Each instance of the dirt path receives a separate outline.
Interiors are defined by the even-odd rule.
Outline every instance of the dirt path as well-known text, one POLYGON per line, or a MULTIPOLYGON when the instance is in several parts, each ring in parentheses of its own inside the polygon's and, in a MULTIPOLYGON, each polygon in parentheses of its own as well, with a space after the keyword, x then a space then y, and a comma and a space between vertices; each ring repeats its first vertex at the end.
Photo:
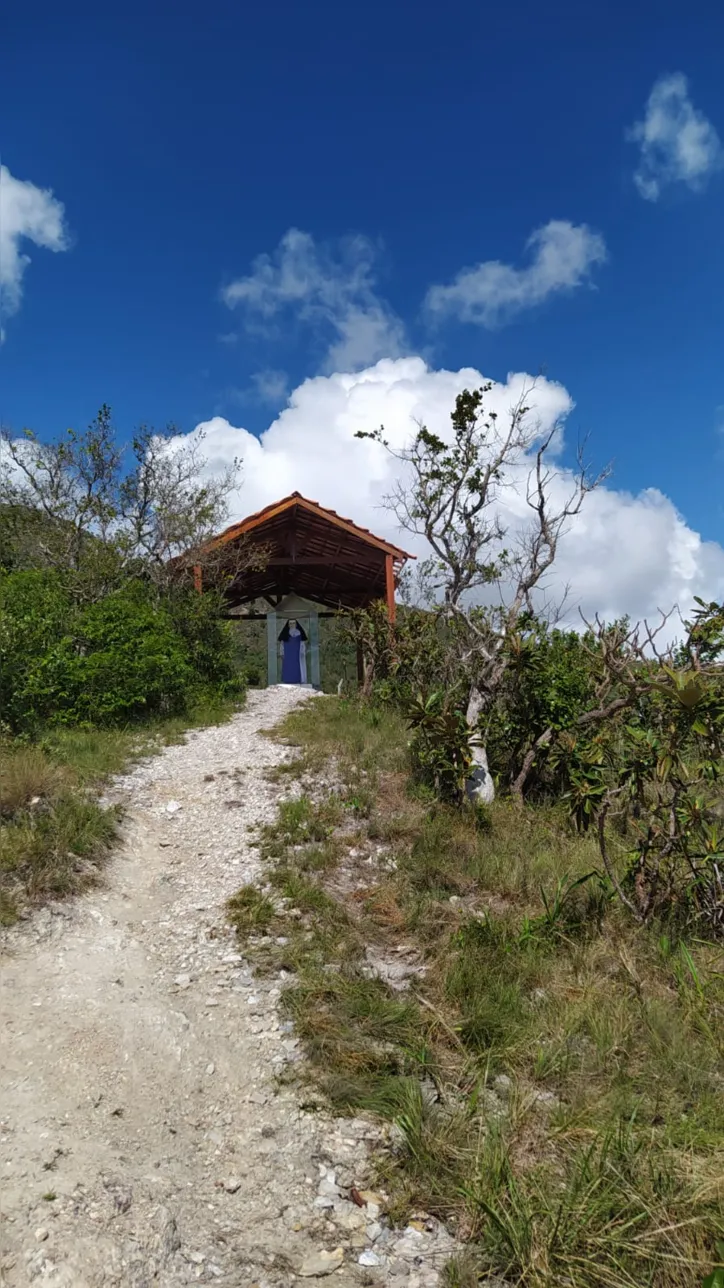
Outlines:
MULTIPOLYGON (((280 791, 263 772, 291 753, 260 735, 300 699, 299 691, 280 688, 251 695, 247 709, 227 725, 190 734, 186 745, 169 748, 114 784, 114 798, 128 802, 124 846, 109 866, 105 885, 76 903, 50 908, 9 935, 1 963, 0 1116, 2 1120, 0 1282, 7 1288, 39 1284, 57 1288, 200 1284, 279 1286, 331 1270, 337 1288, 373 1281, 362 1266, 376 1264, 365 1225, 376 1216, 346 1201, 344 1186, 362 1182, 370 1127, 304 1115, 292 1090, 279 1090, 274 1078, 296 1054, 296 1042, 276 1012, 281 981, 256 982, 240 957, 224 920, 223 901, 258 870, 248 828, 273 817, 280 791)), ((399 1284, 428 1284, 432 1279, 400 1270, 399 1284)))

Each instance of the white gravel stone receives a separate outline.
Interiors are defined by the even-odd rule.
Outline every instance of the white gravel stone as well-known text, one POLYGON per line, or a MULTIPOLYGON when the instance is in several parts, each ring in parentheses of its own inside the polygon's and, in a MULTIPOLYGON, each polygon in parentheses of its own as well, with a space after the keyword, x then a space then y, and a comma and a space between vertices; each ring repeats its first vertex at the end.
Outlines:
MULTIPOLYGON (((360 1288, 359 1263, 375 1268, 375 1280, 402 1287, 409 1269, 398 1245, 411 1244, 409 1230, 395 1245, 377 1203, 353 1210, 339 1190, 367 1185, 378 1127, 362 1119, 330 1121, 300 1112, 300 1092, 273 1080, 291 1058, 302 1056, 297 1040, 277 1014, 280 988, 290 976, 253 979, 226 919, 226 901, 241 885, 261 881, 257 829, 273 819, 280 800, 298 790, 293 781, 273 782, 267 772, 296 754, 263 734, 308 695, 296 688, 251 692, 246 709, 222 726, 189 732, 187 740, 141 762, 110 786, 104 798, 124 808, 123 845, 104 871, 104 884, 54 914, 49 908, 1 934, 0 947, 9 949, 0 964, 0 1089, 4 1134, 2 1259, 8 1288, 23 1288, 37 1277, 51 1288, 123 1288, 152 1282, 171 1288, 217 1279, 230 1284, 255 1283, 261 1288, 289 1288, 289 1262, 306 1278, 334 1275, 335 1288, 360 1288), (39 1193, 57 1191, 52 1214, 52 1265, 45 1248, 26 1253, 39 1193), (319 1247, 325 1225, 340 1247, 319 1247), (183 990, 183 1014, 173 1008, 183 990), (243 769, 243 785, 232 778, 243 769)), ((442 1263, 433 1236, 413 1244, 433 1282, 442 1263)))
POLYGON ((366 1250, 361 1253, 358 1259, 359 1264, 365 1267, 375 1267, 380 1264, 381 1258, 374 1252, 370 1250, 366 1250))
POLYGON ((332 1251, 323 1250, 304 1259, 299 1268, 298 1272, 301 1277, 322 1277, 332 1273, 340 1268, 344 1259, 343 1249, 340 1247, 332 1251))

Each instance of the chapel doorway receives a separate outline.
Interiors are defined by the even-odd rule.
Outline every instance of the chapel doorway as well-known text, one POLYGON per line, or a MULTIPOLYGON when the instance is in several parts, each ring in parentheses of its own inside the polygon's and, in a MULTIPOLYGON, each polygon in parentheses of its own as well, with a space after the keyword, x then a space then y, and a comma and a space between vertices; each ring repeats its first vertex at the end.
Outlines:
MULTIPOLYGON (((213 557, 213 569, 203 570, 201 563, 193 568, 194 583, 200 592, 206 583, 222 586, 228 616, 235 621, 267 621, 267 668, 269 685, 283 682, 285 667, 291 683, 304 683, 303 672, 306 668, 306 683, 321 689, 319 620, 362 609, 381 599, 385 604, 390 622, 395 620, 395 593, 404 564, 415 556, 296 492, 233 524, 204 545, 202 554, 213 557), (237 569, 235 552, 251 553, 259 551, 259 560, 245 559, 237 569), (287 625, 291 636, 291 646, 284 650, 287 625)), ((363 674, 363 659, 359 649, 356 661, 358 680, 363 674)))
POLYGON ((289 594, 281 599, 267 614, 268 684, 287 683, 309 684, 317 690, 321 687, 319 644, 319 628, 318 605, 294 594, 289 594))

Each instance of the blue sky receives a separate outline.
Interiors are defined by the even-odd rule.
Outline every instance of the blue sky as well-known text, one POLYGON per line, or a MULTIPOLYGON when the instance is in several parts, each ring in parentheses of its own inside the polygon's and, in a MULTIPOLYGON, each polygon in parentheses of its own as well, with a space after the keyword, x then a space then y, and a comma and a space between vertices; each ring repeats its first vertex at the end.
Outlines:
POLYGON ((14 310, 3 285, 5 342, 0 349, 0 418, 16 430, 28 424, 44 435, 88 420, 102 401, 111 403, 123 433, 137 422, 176 422, 184 432, 215 415, 260 434, 304 378, 388 356, 422 353, 432 369, 472 367, 503 381, 509 371, 544 371, 576 401, 567 434, 588 433, 598 462, 614 458, 617 489, 660 488, 701 536, 719 543, 724 531, 724 370, 722 359, 724 280, 724 178, 717 136, 724 136, 724 9, 717 3, 507 3, 333 5, 323 0, 254 6, 214 1, 181 6, 55 6, 41 0, 28 12, 5 15, 0 50, 0 151, 10 177, 51 191, 64 208, 61 253, 17 241, 30 258, 14 310), (669 112, 667 147, 646 159, 631 129, 669 112), (492 261, 508 267, 476 276, 459 274, 492 261), (553 237, 553 266, 536 261, 553 237), (674 94, 651 106, 656 84, 674 94), (296 228, 307 240, 282 242, 296 228))

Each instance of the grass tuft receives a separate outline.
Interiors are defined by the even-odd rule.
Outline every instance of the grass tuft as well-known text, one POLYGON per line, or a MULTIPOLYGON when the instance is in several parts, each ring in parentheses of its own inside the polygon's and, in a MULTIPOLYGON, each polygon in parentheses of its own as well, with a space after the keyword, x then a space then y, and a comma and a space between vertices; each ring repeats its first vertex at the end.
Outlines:
POLYGON ((99 806, 93 794, 110 775, 121 773, 141 757, 153 754, 166 744, 181 741, 187 728, 227 720, 238 707, 230 701, 211 699, 195 707, 187 716, 120 729, 54 728, 43 733, 35 744, 0 739, 0 925, 12 925, 26 904, 80 892, 98 879, 99 870, 117 836, 118 811, 99 806))
POLYGON ((79 795, 67 791, 46 802, 42 809, 19 810, 0 832, 0 889, 2 893, 0 916, 6 925, 15 919, 23 902, 76 893, 94 883, 98 877, 100 864, 107 854, 117 834, 117 813, 79 795))
POLYGON ((296 710, 281 735, 301 748, 296 774, 307 791, 282 807, 278 821, 261 837, 274 899, 274 940, 252 950, 260 969, 285 967, 295 977, 281 997, 308 1054, 308 1079, 336 1113, 367 1113, 389 1124, 394 1149, 379 1163, 393 1218, 403 1221, 420 1208, 447 1221, 468 1247, 445 1271, 447 1288, 468 1288, 495 1275, 527 1288, 689 1288, 704 1281, 724 1232, 724 1120, 721 1113, 724 1060, 724 961, 717 945, 673 940, 664 932, 631 924, 598 871, 595 841, 573 833, 557 811, 495 802, 483 821, 442 807, 408 782, 406 729, 396 714, 330 698, 296 710), (314 798, 314 776, 331 763, 336 791, 320 801, 314 798), (407 989, 391 986, 405 963, 411 965, 407 989))
POLYGON ((21 810, 26 809, 33 803, 40 804, 56 793, 63 780, 62 770, 50 761, 40 748, 31 745, 17 744, 0 748, 0 817, 9 818, 21 810))
POLYGON ((227 901, 227 912, 231 922, 240 936, 263 934, 268 930, 275 916, 274 904, 253 886, 249 885, 243 887, 227 901))

